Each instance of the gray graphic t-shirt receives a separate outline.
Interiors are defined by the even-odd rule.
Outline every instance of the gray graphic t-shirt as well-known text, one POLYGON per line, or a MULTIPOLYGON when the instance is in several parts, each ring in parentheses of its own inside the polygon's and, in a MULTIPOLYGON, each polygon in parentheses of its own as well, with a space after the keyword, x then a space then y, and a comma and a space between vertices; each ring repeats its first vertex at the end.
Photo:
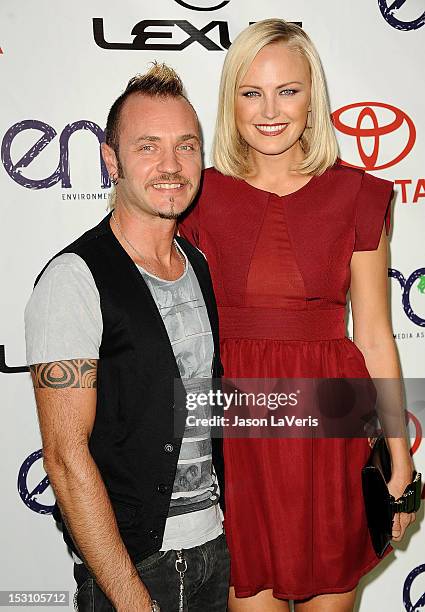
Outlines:
MULTIPOLYGON (((188 392, 199 392, 210 389, 211 371, 213 355, 213 340, 206 307, 199 284, 192 268, 185 257, 186 264, 184 274, 176 281, 166 281, 156 277, 139 267, 157 305, 164 322, 183 381, 188 392)), ((192 427, 186 426, 177 467, 170 507, 169 517, 208 508, 218 503, 219 494, 217 480, 212 464, 210 432, 208 428, 192 427)), ((196 417, 209 417, 205 412, 201 414, 196 413, 204 408, 199 406, 191 413, 196 417)))
MULTIPOLYGON (((98 359, 103 327, 99 294, 90 270, 81 258, 74 254, 63 254, 49 264, 31 296, 25 312, 25 327, 28 364, 83 358, 98 359)), ((194 547, 215 538, 222 532, 222 514, 218 504, 219 492, 216 476, 212 464, 210 431, 207 427, 203 429, 187 427, 184 434, 162 546, 162 550, 194 547)), ((204 382, 209 386, 213 353, 213 341, 206 308, 197 279, 184 253, 186 266, 183 275, 175 281, 165 281, 150 274, 142 268, 138 267, 152 294, 164 322, 184 384, 188 391, 199 391, 204 382)))

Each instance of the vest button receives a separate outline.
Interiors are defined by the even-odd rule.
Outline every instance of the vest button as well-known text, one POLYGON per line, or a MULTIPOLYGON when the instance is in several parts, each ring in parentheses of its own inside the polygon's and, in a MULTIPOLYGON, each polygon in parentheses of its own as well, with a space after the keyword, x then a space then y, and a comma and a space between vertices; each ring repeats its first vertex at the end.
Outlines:
POLYGON ((163 494, 167 493, 170 489, 169 485, 163 484, 159 484, 157 488, 158 491, 162 494, 163 494))
POLYGON ((164 445, 164 450, 169 453, 173 452, 174 448, 174 446, 172 444, 168 443, 164 445))
POLYGON ((159 535, 157 531, 153 529, 149 531, 149 537, 152 539, 158 539, 159 535))

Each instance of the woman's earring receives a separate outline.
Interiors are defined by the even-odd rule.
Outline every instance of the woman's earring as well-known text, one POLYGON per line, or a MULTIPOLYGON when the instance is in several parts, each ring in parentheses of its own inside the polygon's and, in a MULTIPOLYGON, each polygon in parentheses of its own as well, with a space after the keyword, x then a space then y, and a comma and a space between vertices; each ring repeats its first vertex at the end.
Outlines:
POLYGON ((113 174, 109 174, 109 177, 111 182, 115 187, 118 183, 118 179, 117 175, 113 174))

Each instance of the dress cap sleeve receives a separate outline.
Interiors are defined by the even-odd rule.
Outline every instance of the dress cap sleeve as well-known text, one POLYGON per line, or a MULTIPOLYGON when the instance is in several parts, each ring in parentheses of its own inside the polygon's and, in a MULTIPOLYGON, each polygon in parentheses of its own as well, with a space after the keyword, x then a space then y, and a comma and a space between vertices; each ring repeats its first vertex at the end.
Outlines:
POLYGON ((365 251, 377 249, 384 224, 388 235, 390 227, 390 207, 393 189, 393 183, 389 181, 364 173, 362 179, 355 203, 356 209, 355 240, 354 251, 365 251))

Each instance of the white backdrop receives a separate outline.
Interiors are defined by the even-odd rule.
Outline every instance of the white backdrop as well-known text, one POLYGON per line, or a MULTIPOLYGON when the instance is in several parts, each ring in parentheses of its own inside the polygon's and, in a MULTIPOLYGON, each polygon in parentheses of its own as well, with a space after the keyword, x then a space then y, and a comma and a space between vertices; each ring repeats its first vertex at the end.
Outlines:
MULTIPOLYGON (((101 219, 107 204, 107 177, 100 174, 99 143, 109 107, 135 73, 145 71, 150 60, 166 61, 180 73, 203 126, 207 166, 215 117, 220 72, 227 44, 249 23, 274 16, 301 23, 317 45, 325 67, 343 160, 397 182, 393 219, 391 272, 393 325, 405 377, 424 378, 425 308, 425 259, 424 238, 425 170, 424 162, 425 132, 423 63, 425 11, 424 0, 328 0, 324 2, 301 0, 160 0, 155 3, 141 0, 60 3, 28 1, 3 3, 0 9, 0 70, 2 81, 0 128, 1 150, 0 178, 2 199, 1 232, 2 255, 0 262, 2 285, 0 328, 0 375, 2 472, 1 589, 69 590, 72 596, 71 560, 49 513, 54 499, 37 452, 41 446, 29 374, 22 370, 25 363, 23 311, 36 276, 50 256, 101 219)), ((398 548, 393 561, 387 560, 363 582, 360 610, 393 612, 425 610, 425 550, 423 533, 416 526, 407 544, 398 548)), ((425 446, 413 426, 412 436, 417 436, 415 462, 425 473, 425 446)))

